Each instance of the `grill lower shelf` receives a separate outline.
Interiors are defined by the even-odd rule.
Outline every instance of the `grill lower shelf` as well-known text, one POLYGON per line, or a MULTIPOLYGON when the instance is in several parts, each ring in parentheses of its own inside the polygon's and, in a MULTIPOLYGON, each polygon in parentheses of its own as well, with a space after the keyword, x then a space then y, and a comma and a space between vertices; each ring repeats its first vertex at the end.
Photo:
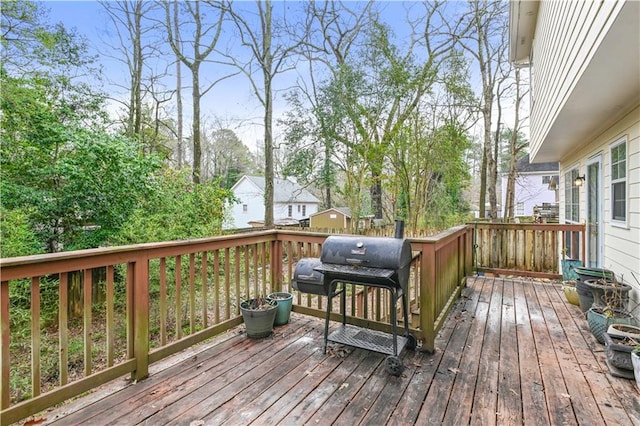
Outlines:
POLYGON ((331 342, 343 344, 359 348, 373 351, 389 355, 393 355, 397 356, 401 353, 408 341, 407 337, 397 336, 397 354, 393 350, 393 334, 367 329, 350 325, 342 325, 328 336, 327 340, 331 342))

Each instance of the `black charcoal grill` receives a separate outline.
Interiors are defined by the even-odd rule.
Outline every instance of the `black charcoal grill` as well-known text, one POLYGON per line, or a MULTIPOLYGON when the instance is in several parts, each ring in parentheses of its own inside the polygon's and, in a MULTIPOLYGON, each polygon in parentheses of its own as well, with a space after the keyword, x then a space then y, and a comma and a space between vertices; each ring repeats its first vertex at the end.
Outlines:
POLYGON ((397 221, 395 238, 351 236, 330 236, 324 242, 320 258, 309 258, 301 259, 296 266, 292 283, 296 290, 328 297, 325 325, 324 348, 326 353, 327 342, 334 342, 387 354, 387 370, 394 375, 400 375, 404 367, 399 357, 404 348, 415 349, 416 339, 409 331, 407 292, 412 254, 409 241, 403 238, 403 223, 397 221), (391 317, 392 333, 386 333, 354 326, 346 324, 346 285, 359 285, 376 287, 388 290, 391 295, 391 317), (333 297, 341 295, 342 326, 329 335, 329 321, 333 297), (396 312, 398 299, 401 299, 404 317, 404 336, 398 336, 396 312))

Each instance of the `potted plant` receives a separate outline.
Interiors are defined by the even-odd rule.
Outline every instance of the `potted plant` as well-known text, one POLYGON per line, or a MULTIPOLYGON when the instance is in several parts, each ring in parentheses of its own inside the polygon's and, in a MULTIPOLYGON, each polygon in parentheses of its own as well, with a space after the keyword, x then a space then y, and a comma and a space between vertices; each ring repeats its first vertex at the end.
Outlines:
POLYGON ((593 306, 603 307, 608 306, 618 309, 628 309, 629 293, 632 289, 630 285, 616 280, 602 277, 604 278, 584 280, 585 284, 590 288, 593 296, 593 306))
POLYGON ((604 278, 612 279, 615 277, 613 272, 609 270, 600 268, 574 267, 573 270, 578 276, 576 284, 576 290, 578 294, 581 311, 586 313, 591 307, 593 304, 593 294, 591 288, 586 284, 585 280, 604 278))
POLYGON ((568 250, 565 246, 562 251, 562 258, 561 263, 563 280, 565 281, 578 280, 578 275, 575 270, 576 267, 582 267, 583 265, 581 260, 577 259, 565 259, 568 250))
POLYGON ((639 344, 637 345, 636 345, 631 354, 633 368, 634 370, 634 374, 637 388, 640 390, 640 344, 639 344))
POLYGON ((579 307, 580 303, 579 297, 576 286, 576 281, 570 280, 568 281, 562 281, 562 287, 563 291, 568 302, 579 307))
POLYGON ((273 330, 274 322, 277 311, 277 301, 260 296, 258 297, 241 302, 240 309, 246 329, 247 336, 251 338, 260 338, 267 337, 272 334, 273 330))
POLYGON ((637 344, 634 339, 626 337, 618 337, 607 332, 603 334, 605 346, 606 363, 612 375, 618 377, 630 379, 634 378, 633 368, 631 354, 634 348, 637 344))
POLYGON ((277 326, 287 324, 289 320, 292 307, 293 294, 288 292, 275 292, 268 295, 268 299, 275 300, 277 304, 277 311, 274 324, 277 326))
POLYGON ((607 331, 608 334, 621 338, 626 337, 640 342, 640 327, 632 325, 626 324, 611 324, 607 331))
POLYGON ((604 335, 611 324, 624 324, 637 325, 637 322, 634 316, 627 310, 608 307, 604 307, 592 306, 587 312, 587 320, 592 333, 601 344, 604 344, 604 335))

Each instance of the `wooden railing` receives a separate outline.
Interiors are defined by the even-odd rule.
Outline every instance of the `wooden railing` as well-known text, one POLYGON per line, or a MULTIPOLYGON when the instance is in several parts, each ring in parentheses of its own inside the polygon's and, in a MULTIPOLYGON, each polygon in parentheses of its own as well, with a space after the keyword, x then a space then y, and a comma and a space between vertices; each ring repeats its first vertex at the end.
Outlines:
POLYGON ((474 230, 474 248, 475 268, 480 272, 488 272, 550 278, 561 278, 560 260, 564 256, 581 260, 585 265, 585 225, 575 224, 521 224, 478 222, 470 224, 474 230))
MULTIPOLYGON (((276 291, 289 291, 295 264, 301 257, 318 257, 326 234, 270 230, 197 240, 157 243, 4 259, 0 259, 1 284, 0 289, 0 370, 0 425, 10 424, 128 373, 135 381, 148 376, 149 365, 181 350, 242 323, 239 300, 276 291), (69 281, 81 283, 83 304, 79 317, 77 305, 69 309, 69 281)), ((435 336, 471 270, 472 227, 462 226, 433 237, 411 240, 414 255, 409 293, 414 321, 410 326, 425 348, 433 351, 435 336)), ((390 305, 386 291, 361 289, 351 292, 347 312, 349 322, 383 330, 390 330, 388 322, 390 305)), ((293 310, 324 318, 326 298, 297 293, 293 310)))

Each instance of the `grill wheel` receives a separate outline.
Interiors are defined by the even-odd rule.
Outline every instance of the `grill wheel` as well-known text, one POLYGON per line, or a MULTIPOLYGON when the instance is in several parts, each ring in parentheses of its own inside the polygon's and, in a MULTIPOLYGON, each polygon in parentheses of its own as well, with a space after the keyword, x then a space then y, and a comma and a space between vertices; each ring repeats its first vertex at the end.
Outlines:
POLYGON ((388 356, 386 359, 386 369, 388 373, 394 376, 400 376, 404 370, 404 366, 400 358, 396 356, 388 356))

